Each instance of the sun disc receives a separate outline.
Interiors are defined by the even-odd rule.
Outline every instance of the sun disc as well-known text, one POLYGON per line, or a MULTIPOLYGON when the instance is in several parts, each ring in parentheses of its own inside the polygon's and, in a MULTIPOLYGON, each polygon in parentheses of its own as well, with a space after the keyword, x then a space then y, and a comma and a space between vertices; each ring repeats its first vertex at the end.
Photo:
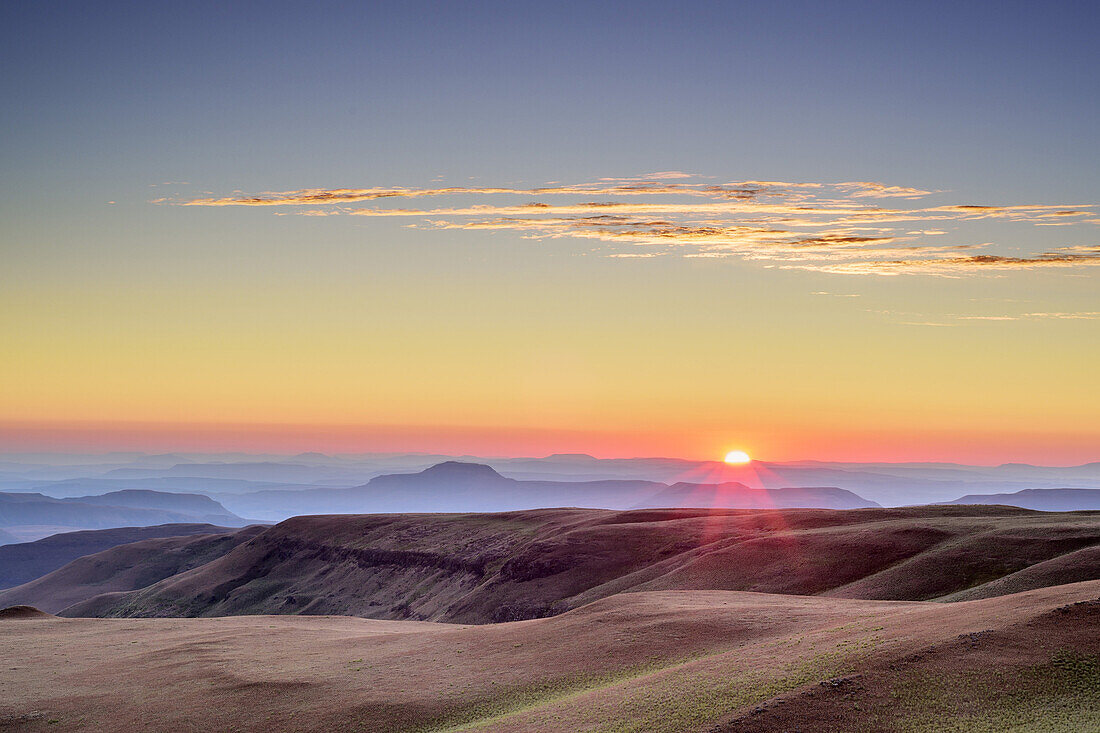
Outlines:
POLYGON ((727 453, 724 459, 724 463, 737 465, 750 463, 751 459, 750 457, 745 451, 735 450, 727 453))

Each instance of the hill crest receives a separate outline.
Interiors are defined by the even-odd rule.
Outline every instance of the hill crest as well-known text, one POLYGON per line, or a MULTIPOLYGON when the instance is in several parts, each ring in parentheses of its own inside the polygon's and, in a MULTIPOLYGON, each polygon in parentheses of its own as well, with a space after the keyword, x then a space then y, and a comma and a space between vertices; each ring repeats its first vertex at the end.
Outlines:
POLYGON ((816 510, 672 509, 627 511, 552 509, 492 514, 301 516, 277 524, 207 564, 139 590, 87 601, 64 611, 71 616, 172 616, 274 613, 341 615, 473 623, 526 619, 554 615, 618 593, 654 590, 729 590, 887 600, 931 600, 974 589, 1009 576, 1035 566, 1025 582, 1030 588, 1045 585, 1044 573, 1063 582, 1095 578, 1095 554, 1077 552, 1100 544, 1100 513, 1053 515, 1006 507, 941 506, 896 509, 816 510))

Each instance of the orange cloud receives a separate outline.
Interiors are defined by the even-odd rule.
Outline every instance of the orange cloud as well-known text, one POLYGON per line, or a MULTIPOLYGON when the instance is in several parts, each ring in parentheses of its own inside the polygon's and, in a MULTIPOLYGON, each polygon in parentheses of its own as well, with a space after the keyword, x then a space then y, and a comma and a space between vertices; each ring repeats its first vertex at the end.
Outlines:
POLYGON ((785 266, 838 274, 869 274, 892 275, 920 273, 948 276, 956 276, 969 272, 1042 268, 1049 267, 1100 266, 1100 246, 1088 248, 1063 248, 1030 257, 1010 257, 994 255, 976 255, 960 257, 896 260, 872 260, 860 262, 812 264, 785 266))
MULTIPOLYGON (((390 198, 412 198, 466 195, 604 195, 625 196, 648 195, 680 195, 719 198, 751 198, 759 192, 755 188, 730 185, 670 183, 638 179, 600 179, 605 183, 541 187, 526 189, 499 187, 450 187, 422 189, 395 187, 311 189, 220 197, 201 197, 178 202, 184 206, 289 206, 346 204, 390 198), (617 185, 606 185, 607 181, 623 181, 617 185)), ((169 203, 168 199, 157 199, 156 203, 169 203)))
POLYGON ((938 192, 898 186, 891 186, 876 182, 846 182, 835 185, 840 188, 852 190, 851 196, 858 198, 917 198, 933 194, 938 192))
POLYGON ((637 177, 600 179, 596 182, 535 187, 455 187, 421 188, 391 187, 311 189, 190 199, 179 203, 186 206, 309 207, 296 213, 311 216, 354 216, 413 219, 413 227, 514 232, 527 239, 588 239, 606 244, 606 257, 673 255, 693 257, 727 257, 776 262, 775 266, 838 274, 925 274, 946 276, 1036 268, 1090 266, 1100 260, 1095 246, 1078 245, 1021 256, 999 253, 967 254, 967 250, 993 245, 964 243, 932 246, 925 239, 954 234, 959 226, 991 219, 1038 226, 1065 226, 1098 222, 1095 205, 1033 204, 996 205, 956 204, 917 207, 905 202, 943 192, 865 181, 830 183, 745 180, 718 184, 677 181, 694 177, 678 171, 666 171, 637 177), (429 208, 360 206, 385 199, 411 199, 465 197, 456 205, 429 208), (501 195, 548 199, 516 204, 499 203, 501 195), (873 200, 891 199, 900 203, 886 208, 873 200))

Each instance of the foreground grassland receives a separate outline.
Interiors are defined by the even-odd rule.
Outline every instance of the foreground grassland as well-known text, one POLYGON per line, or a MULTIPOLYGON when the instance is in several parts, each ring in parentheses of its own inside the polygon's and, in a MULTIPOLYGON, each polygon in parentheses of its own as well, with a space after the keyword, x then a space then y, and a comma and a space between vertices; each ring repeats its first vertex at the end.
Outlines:
POLYGON ((632 733, 802 731, 1097 731, 1100 706, 1100 580, 960 603, 881 601, 723 591, 625 592, 555 617, 499 624, 467 625, 304 616, 243 616, 197 619, 64 619, 28 612, 0 618, 0 646, 6 650, 5 669, 0 674, 0 729, 21 731, 214 730, 257 731, 385 731, 389 733, 449 733, 458 731, 632 733))
POLYGON ((900 679, 892 693, 896 701, 897 730, 906 733, 1052 733, 1056 731, 1100 731, 1100 656, 1087 656, 1074 651, 1058 651, 1046 664, 1028 666, 1012 670, 969 670, 950 675, 921 672, 900 679))

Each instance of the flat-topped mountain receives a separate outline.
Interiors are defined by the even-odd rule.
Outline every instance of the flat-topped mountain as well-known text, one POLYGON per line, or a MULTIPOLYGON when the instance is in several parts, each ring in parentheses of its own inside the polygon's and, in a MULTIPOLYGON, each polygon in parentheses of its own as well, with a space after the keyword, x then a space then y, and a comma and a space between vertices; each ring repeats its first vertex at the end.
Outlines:
POLYGON ((168 510, 190 514, 200 517, 232 517, 231 513, 217 501, 203 494, 166 492, 151 490, 125 489, 102 494, 65 498, 60 500, 65 502, 109 506, 168 510))
POLYGON ((849 509, 878 507, 876 503, 864 499, 853 492, 835 487, 800 487, 769 489, 754 489, 737 482, 713 484, 702 484, 679 482, 649 498, 646 503, 656 507, 690 507, 694 506, 703 507, 750 509, 803 508, 849 509))
POLYGON ((1019 507, 1043 511, 1065 511, 1100 510, 1100 489, 1072 488, 1061 488, 1057 489, 1027 489, 1012 493, 968 495, 943 504, 994 504, 1019 507))
POLYGON ((247 522, 207 496, 170 494, 156 491, 126 490, 97 496, 57 499, 38 493, 29 492, 13 493, 0 493, 0 526, 16 536, 33 540, 52 534, 73 529, 103 529, 117 527, 147 526, 176 523, 211 523, 220 525, 243 526, 247 522))
MULTIPOLYGON (((509 481, 493 468, 483 464, 455 461, 445 461, 425 469, 416 474, 411 474, 422 480, 461 481, 509 481)), ((373 481, 382 483, 396 476, 407 476, 400 474, 377 477, 373 481)))

